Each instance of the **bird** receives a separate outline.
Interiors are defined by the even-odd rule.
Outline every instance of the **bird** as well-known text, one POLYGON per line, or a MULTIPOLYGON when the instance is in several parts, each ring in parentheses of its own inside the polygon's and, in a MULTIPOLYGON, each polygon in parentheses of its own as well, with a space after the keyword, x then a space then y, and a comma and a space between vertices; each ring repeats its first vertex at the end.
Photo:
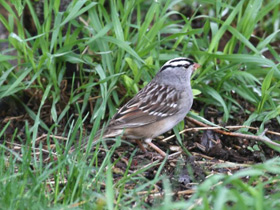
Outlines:
MULTIPOLYGON (((135 140, 143 151, 146 151, 142 144, 142 140, 162 156, 165 157, 166 153, 152 143, 152 139, 170 130, 182 120, 190 110, 193 103, 193 97, 191 85, 191 75, 200 65, 189 58, 179 57, 167 61, 159 70, 153 79, 130 100, 117 111, 108 124, 103 130, 99 130, 93 140, 94 142, 100 139, 116 137, 121 135, 127 139, 131 139, 135 140)), ((82 147, 86 148, 88 142, 88 138, 82 147)))

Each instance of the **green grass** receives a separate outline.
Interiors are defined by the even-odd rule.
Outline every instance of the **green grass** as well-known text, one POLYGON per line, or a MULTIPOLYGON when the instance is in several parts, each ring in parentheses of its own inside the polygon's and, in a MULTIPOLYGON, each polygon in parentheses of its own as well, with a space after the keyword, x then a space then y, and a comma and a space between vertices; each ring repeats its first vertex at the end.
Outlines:
MULTIPOLYGON (((10 44, 0 53, 0 98, 11 97, 24 108, 27 115, 20 128, 15 128, 10 136, 5 135, 12 120, 0 129, 0 139, 4 141, 0 146, 0 209, 65 209, 75 207, 79 209, 207 209, 279 209, 279 187, 280 162, 277 158, 240 170, 232 175, 216 174, 209 177, 203 182, 196 185, 194 194, 187 200, 184 196, 174 201, 172 185, 163 169, 167 161, 156 162, 151 165, 134 171, 130 169, 133 162, 134 153, 129 155, 128 165, 121 178, 116 178, 114 169, 121 160, 112 158, 116 149, 120 146, 120 139, 100 158, 100 149, 92 152, 68 154, 69 147, 79 139, 80 142, 86 135, 84 129, 93 135, 115 113, 117 108, 147 84, 166 60, 180 56, 191 57, 202 66, 192 81, 192 88, 200 93, 196 98, 202 105, 199 115, 203 117, 205 108, 212 105, 222 113, 222 123, 241 123, 236 120, 237 113, 242 113, 247 116, 242 125, 259 124, 258 134, 263 133, 267 123, 274 118, 279 128, 280 120, 280 75, 279 38, 280 1, 252 0, 244 1, 175 1, 171 0, 151 1, 124 1, 116 0, 95 2, 83 0, 73 1, 65 12, 58 12, 58 1, 45 2, 44 22, 40 23, 30 0, 21 1, 30 9, 38 34, 32 37, 23 26, 21 16, 23 7, 18 1, 7 2, 0 0, 0 4, 9 12, 9 18, 0 14, 0 21, 9 33, 9 37, 1 42, 10 44), (185 8, 189 4, 195 15, 188 17, 179 12, 178 8, 185 8), (157 164, 157 171, 153 179, 149 180, 142 174, 154 167, 157 164), (164 192, 160 197, 153 194, 154 186, 161 182, 164 192), (74 70, 70 77, 66 62, 74 64, 78 71, 74 70), (20 149, 16 151, 10 148, 10 142, 21 143, 20 149), (29 93, 29 104, 20 97, 25 93, 29 93), (150 193, 154 197, 152 204, 145 202, 150 193), (35 141, 43 133, 47 135, 44 141, 35 141), (240 104, 237 98, 249 104, 250 109, 240 104), (67 136, 66 141, 51 136, 67 136), (197 28, 193 28, 192 23, 201 23, 197 28), (14 11, 9 3, 16 7, 14 11), (128 185, 135 186, 131 190, 128 185), (140 194, 145 190, 148 194, 140 194)), ((106 148, 106 144, 102 141, 96 148, 102 145, 106 148)), ((248 129, 241 129, 242 132, 249 133, 248 129)))

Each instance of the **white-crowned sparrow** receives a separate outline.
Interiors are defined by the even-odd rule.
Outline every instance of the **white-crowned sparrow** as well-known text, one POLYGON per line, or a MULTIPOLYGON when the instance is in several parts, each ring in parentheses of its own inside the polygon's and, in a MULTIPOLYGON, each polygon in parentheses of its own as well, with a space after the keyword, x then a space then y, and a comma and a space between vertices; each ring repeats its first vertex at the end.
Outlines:
MULTIPOLYGON (((191 108, 193 101, 193 96, 190 81, 193 71, 197 69, 200 65, 187 58, 180 57, 167 61, 161 68, 152 81, 141 90, 115 114, 102 134, 102 138, 114 137, 123 134, 123 136, 129 139, 143 140, 163 156, 165 156, 164 152, 151 142, 153 138, 168 131, 181 121, 182 121, 191 108)), ((99 130, 93 141, 100 139, 101 132, 99 130)))

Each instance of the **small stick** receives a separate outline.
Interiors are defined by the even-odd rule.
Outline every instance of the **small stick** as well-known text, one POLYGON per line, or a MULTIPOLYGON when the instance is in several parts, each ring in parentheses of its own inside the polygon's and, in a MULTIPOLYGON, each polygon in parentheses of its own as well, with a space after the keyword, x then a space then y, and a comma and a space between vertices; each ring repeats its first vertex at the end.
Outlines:
MULTIPOLYGON (((280 147, 280 144, 277 143, 270 140, 270 139, 259 136, 257 136, 246 134, 236 133, 224 131, 220 129, 222 127, 216 127, 218 128, 213 127, 215 128, 214 131, 221 134, 229 136, 238 137, 242 138, 249 139, 257 141, 262 141, 262 142, 270 144, 275 146, 280 147)), ((205 124, 192 118, 187 117, 188 121, 191 121, 193 123, 203 127, 207 127, 209 126, 205 124)))
MULTIPOLYGON (((220 129, 226 128, 224 129, 234 130, 242 128, 247 128, 253 130, 258 130, 258 128, 252 127, 250 126, 238 125, 236 126, 227 126, 223 127, 219 126, 215 127, 210 127, 208 126, 204 127, 188 128, 181 131, 178 133, 180 134, 191 131, 210 130, 216 130, 222 128, 220 129)), ((272 131, 267 130, 265 133, 270 133, 268 134, 276 135, 280 136, 280 133, 272 131)), ((175 135, 170 135, 172 136, 169 136, 163 139, 162 141, 165 142, 175 137, 175 135)), ((195 123, 194 121, 193 123, 195 123)))
MULTIPOLYGON (((252 127, 250 126, 239 125, 235 126, 225 126, 226 129, 230 129, 235 130, 233 129, 247 128, 253 130, 258 130, 258 128, 252 127)), ((266 133, 267 133, 280 136, 280 133, 272 131, 267 130, 266 133)))
MULTIPOLYGON (((181 134, 189 131, 193 131, 206 130, 216 130, 218 128, 224 128, 222 127, 198 127, 194 128, 188 128, 181 131, 178 133, 181 134)), ((174 137, 176 136, 174 135, 172 135, 162 140, 164 142, 165 142, 173 138, 174 137)))

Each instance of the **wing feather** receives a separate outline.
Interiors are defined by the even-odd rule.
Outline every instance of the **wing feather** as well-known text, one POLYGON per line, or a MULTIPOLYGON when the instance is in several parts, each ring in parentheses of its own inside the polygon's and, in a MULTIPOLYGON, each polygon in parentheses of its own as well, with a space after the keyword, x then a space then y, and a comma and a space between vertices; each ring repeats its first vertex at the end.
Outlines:
POLYGON ((110 122, 107 128, 114 129, 121 129, 137 127, 146 125, 155 122, 164 118, 170 115, 176 114, 179 110, 177 105, 178 101, 181 97, 181 93, 173 88, 166 86, 153 82, 151 82, 145 87, 119 110, 114 116, 110 122))

